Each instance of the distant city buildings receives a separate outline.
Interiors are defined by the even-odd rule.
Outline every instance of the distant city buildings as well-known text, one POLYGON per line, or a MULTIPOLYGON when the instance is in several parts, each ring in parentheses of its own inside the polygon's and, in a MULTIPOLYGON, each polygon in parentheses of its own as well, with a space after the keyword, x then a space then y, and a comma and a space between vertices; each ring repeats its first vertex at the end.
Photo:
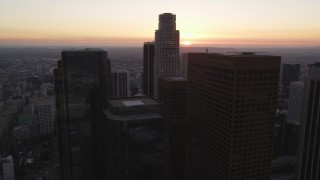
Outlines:
POLYGON ((62 59, 58 61, 58 68, 54 70, 55 80, 55 87, 57 114, 58 131, 61 179, 70 180, 107 179, 104 175, 106 169, 104 156, 106 150, 100 145, 104 144, 103 136, 105 129, 103 127, 102 111, 104 107, 104 103, 107 96, 110 91, 110 62, 106 50, 96 49, 86 49, 84 50, 66 50, 61 53, 62 59))
POLYGON ((304 83, 299 81, 294 81, 296 82, 291 82, 290 87, 288 103, 288 113, 287 122, 297 123, 301 123, 300 122, 302 107, 302 101, 304 90, 304 83))
POLYGON ((3 168, 4 180, 15 180, 14 165, 13 157, 10 155, 11 156, 1 157, 0 158, 0 163, 2 164, 3 168))
POLYGON ((24 106, 26 102, 25 101, 26 99, 22 96, 11 96, 11 97, 7 99, 5 103, 1 104, 0 105, 0 154, 5 154, 10 151, 11 146, 12 148, 13 136, 13 130, 15 127, 18 117, 19 114, 22 113, 24 106))
POLYGON ((163 170, 163 117, 161 113, 162 103, 153 98, 147 97, 132 97, 128 98, 107 99, 107 109, 104 110, 105 120, 105 135, 108 149, 106 162, 108 163, 108 168, 106 169, 108 180, 127 180, 131 179, 140 180, 163 180, 162 176, 163 170))
POLYGON ((176 28, 176 15, 169 13, 159 14, 159 26, 155 33, 155 47, 154 70, 154 97, 158 97, 159 78, 162 77, 179 76, 180 72, 180 57, 179 50, 180 46, 179 43, 180 39, 179 36, 179 32, 176 28))
POLYGON ((55 118, 56 114, 54 100, 52 99, 42 99, 38 104, 39 123, 39 128, 40 136, 53 136, 54 130, 55 118))
POLYGON ((23 113, 18 116, 18 120, 13 130, 13 137, 17 140, 26 139, 34 137, 38 137, 38 124, 36 119, 32 113, 23 113))
POLYGON ((206 180, 221 179, 270 179, 270 174, 273 146, 273 138, 274 126, 276 115, 277 95, 279 78, 280 64, 281 57, 275 56, 260 55, 255 53, 245 52, 223 55, 223 54, 189 53, 188 58, 188 84, 187 113, 188 132, 187 161, 187 175, 188 179, 206 180))
POLYGON ((159 79, 159 100, 164 103, 164 155, 164 179, 169 180, 185 180, 186 142, 186 124, 187 126, 186 119, 187 93, 187 79, 184 77, 164 77, 159 79))
POLYGON ((155 43, 153 42, 145 42, 143 46, 143 79, 142 83, 143 89, 143 93, 147 96, 153 97, 154 93, 154 65, 155 47, 155 43))
POLYGON ((111 72, 110 85, 110 96, 108 97, 115 97, 113 98, 119 97, 117 98, 124 97, 128 97, 130 96, 129 81, 129 73, 126 71, 118 71, 116 72, 111 72))
POLYGON ((320 63, 316 63, 308 66, 307 75, 305 83, 304 93, 303 100, 303 107, 301 119, 300 133, 298 154, 298 158, 296 172, 296 180, 311 180, 320 179, 320 116, 320 63))

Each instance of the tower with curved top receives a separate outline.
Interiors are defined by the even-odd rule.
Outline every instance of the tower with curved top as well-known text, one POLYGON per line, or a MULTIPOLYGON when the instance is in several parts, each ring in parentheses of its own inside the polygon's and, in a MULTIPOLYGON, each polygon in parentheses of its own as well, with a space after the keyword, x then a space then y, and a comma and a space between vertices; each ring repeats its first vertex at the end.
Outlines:
POLYGON ((179 32, 176 28, 176 15, 169 13, 164 13, 159 15, 159 26, 155 33, 155 47, 154 70, 154 96, 158 98, 159 78, 162 77, 179 76, 180 72, 180 68, 179 45, 179 32))

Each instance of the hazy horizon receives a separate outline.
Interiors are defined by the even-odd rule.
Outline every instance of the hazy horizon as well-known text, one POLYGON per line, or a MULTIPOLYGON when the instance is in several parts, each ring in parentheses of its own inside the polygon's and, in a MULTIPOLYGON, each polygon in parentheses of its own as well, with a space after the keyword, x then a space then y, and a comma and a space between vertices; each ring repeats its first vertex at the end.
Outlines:
POLYGON ((320 25, 317 21, 320 17, 320 1, 310 0, 302 2, 298 0, 267 1, 259 0, 255 1, 245 0, 241 1, 229 0, 221 2, 216 0, 182 1, 173 1, 167 0, 156 2, 152 2, 141 0, 124 2, 120 1, 112 1, 94 0, 90 1, 80 0, 61 1, 35 0, 24 1, 12 0, 1 0, 0 13, 0 46, 53 46, 59 45, 102 46, 140 46, 146 41, 154 41, 154 31, 158 28, 158 14, 169 12, 177 15, 177 28, 180 32, 180 45, 205 46, 219 46, 272 47, 301 47, 320 46, 320 25))

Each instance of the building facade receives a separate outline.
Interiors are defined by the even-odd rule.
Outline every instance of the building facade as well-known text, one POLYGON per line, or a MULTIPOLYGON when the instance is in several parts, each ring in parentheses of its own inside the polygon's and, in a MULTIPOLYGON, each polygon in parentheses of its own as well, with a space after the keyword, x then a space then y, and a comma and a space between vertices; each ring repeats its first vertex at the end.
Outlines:
POLYGON ((299 81, 294 81, 296 82, 291 82, 290 87, 288 103, 288 113, 287 122, 294 122, 292 123, 298 122, 298 123, 300 122, 302 107, 302 101, 304 89, 304 83, 299 81))
POLYGON ((39 121, 39 128, 40 136, 52 136, 54 132, 55 114, 56 114, 55 109, 54 100, 52 99, 43 99, 38 103, 39 121))
POLYGON ((153 97, 154 89, 153 91, 154 81, 154 65, 155 47, 155 43, 153 42, 145 42, 143 46, 143 79, 142 83, 143 89, 144 94, 147 96, 153 97))
POLYGON ((300 64, 283 64, 282 69, 281 90, 281 97, 287 99, 288 99, 289 95, 289 87, 291 82, 295 81, 299 81, 300 71, 300 64))
POLYGON ((129 83, 129 73, 126 71, 120 71, 116 72, 111 72, 110 87, 110 97, 115 97, 113 98, 120 97, 128 97, 130 96, 129 83))
POLYGON ((143 89, 143 93, 147 96, 153 97, 153 89, 154 83, 153 85, 154 77, 154 55, 155 51, 154 46, 154 42, 145 42, 143 45, 143 80, 142 85, 143 89))
POLYGON ((176 15, 169 13, 159 14, 159 26, 155 33, 155 47, 154 70, 154 97, 158 97, 159 78, 162 77, 179 76, 180 72, 180 56, 179 52, 180 44, 179 32, 176 28, 176 15))
POLYGON ((311 65, 308 65, 307 76, 306 78, 304 91, 302 116, 301 121, 299 139, 298 159, 296 169, 296 179, 301 180, 320 179, 320 123, 320 63, 316 63, 311 65))
POLYGON ((101 116, 106 98, 110 92, 109 88, 110 78, 110 62, 106 50, 96 49, 86 49, 84 50, 68 50, 62 51, 62 59, 58 61, 58 68, 54 70, 55 80, 55 90, 56 98, 57 118, 58 132, 61 179, 66 180, 75 180, 104 179, 105 163, 102 157, 106 151, 101 147, 102 141, 102 135, 104 130, 101 126, 101 116))
POLYGON ((242 53, 224 54, 188 53, 188 84, 187 113, 188 132, 187 151, 187 177, 190 179, 207 180, 222 179, 270 179, 270 174, 273 146, 273 140, 274 124, 276 116, 277 95, 281 57, 264 55, 248 52, 242 53))
POLYGON ((107 152, 108 156, 106 160, 108 164, 107 176, 109 180, 162 180, 163 164, 163 130, 162 125, 163 121, 162 112, 162 103, 154 98, 146 97, 132 97, 128 98, 112 98, 107 100, 107 109, 104 109, 105 121, 107 129, 105 137, 107 137, 106 143, 108 148, 107 152))
POLYGON ((188 54, 186 53, 182 53, 181 62, 180 70, 180 74, 182 77, 186 77, 187 76, 187 72, 188 66, 187 68, 188 64, 188 54))
POLYGON ((187 79, 184 77, 165 77, 159 79, 159 100, 164 103, 164 158, 165 162, 164 169, 164 179, 169 180, 185 180, 185 165, 186 143, 186 117, 187 95, 187 79))
POLYGON ((3 168, 3 172, 4 176, 3 176, 5 180, 15 180, 14 163, 12 155, 10 155, 6 157, 1 157, 0 159, 0 163, 2 163, 3 168))
POLYGON ((300 64, 283 64, 282 69, 282 85, 285 86, 290 86, 290 83, 293 81, 297 81, 299 80, 300 70, 300 64))

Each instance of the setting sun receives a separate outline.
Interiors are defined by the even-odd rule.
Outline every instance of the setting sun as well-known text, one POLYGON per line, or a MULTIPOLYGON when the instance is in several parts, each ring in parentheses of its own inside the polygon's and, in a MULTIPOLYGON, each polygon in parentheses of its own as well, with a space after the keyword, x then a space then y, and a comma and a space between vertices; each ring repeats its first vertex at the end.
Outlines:
POLYGON ((190 41, 186 41, 182 42, 182 44, 183 45, 187 46, 192 45, 192 42, 190 41))

